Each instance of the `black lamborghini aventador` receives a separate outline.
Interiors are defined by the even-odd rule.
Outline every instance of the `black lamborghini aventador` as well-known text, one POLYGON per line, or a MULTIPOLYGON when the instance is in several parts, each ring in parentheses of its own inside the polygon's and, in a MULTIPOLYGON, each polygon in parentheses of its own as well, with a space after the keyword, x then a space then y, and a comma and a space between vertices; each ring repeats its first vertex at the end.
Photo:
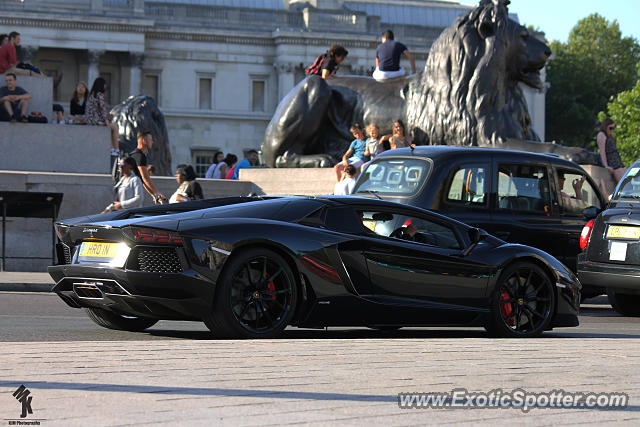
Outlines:
POLYGON ((278 336, 286 327, 364 326, 389 329, 411 326, 483 326, 495 336, 531 337, 557 326, 576 326, 581 287, 575 275, 555 258, 540 250, 522 245, 506 243, 484 232, 434 212, 376 199, 330 196, 318 198, 307 197, 235 198, 139 209, 57 222, 59 264, 48 268, 56 283, 54 290, 70 307, 83 308, 94 322, 106 328, 141 331, 161 320, 202 320, 216 337, 266 338, 278 336))

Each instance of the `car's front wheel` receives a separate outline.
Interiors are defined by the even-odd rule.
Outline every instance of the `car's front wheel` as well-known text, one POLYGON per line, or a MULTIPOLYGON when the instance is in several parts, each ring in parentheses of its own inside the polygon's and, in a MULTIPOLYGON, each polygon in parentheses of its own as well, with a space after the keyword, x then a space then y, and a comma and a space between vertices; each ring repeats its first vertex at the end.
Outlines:
POLYGON ((286 327, 293 316, 297 300, 297 287, 291 268, 285 259, 274 251, 264 248, 257 248, 244 251, 231 256, 219 278, 212 312, 202 319, 215 336, 222 338, 271 338, 279 335, 286 327))
POLYGON ((91 320, 98 325, 105 328, 117 330, 122 330, 136 332, 142 331, 156 324, 158 320, 154 319, 129 316, 124 316, 105 310, 97 308, 85 308, 86 313, 91 320))
POLYGON ((491 313, 489 322, 485 327, 492 335, 504 337, 532 337, 540 335, 548 326, 553 316, 555 304, 555 289, 549 277, 541 267, 529 262, 517 262, 506 268, 501 275, 491 299, 491 313))
POLYGON ((610 290, 609 289, 607 293, 609 302, 615 311, 623 315, 623 316, 636 317, 640 316, 640 295, 626 294, 610 290))

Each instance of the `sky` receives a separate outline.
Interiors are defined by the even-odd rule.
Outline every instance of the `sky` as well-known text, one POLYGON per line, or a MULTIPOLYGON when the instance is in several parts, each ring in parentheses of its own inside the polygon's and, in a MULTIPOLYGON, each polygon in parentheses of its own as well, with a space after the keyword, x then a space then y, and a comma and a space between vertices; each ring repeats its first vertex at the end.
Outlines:
MULTIPOLYGON (((623 37, 633 37, 640 42, 640 0, 512 0, 508 8, 510 13, 517 13, 520 24, 531 25, 542 30, 548 40, 555 40, 566 42, 572 28, 576 25, 578 21, 594 13, 602 15, 610 22, 617 20, 623 37)), ((479 1, 461 0, 461 4, 477 5, 479 1)))

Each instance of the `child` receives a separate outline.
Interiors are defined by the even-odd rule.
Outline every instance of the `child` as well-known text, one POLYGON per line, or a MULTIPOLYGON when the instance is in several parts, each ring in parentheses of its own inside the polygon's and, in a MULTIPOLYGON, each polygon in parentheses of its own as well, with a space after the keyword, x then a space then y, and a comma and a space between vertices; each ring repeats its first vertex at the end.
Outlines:
POLYGON ((343 172, 349 164, 353 165, 359 172, 359 169, 366 159, 364 154, 366 150, 366 144, 364 130, 356 123, 350 127, 350 130, 355 139, 351 143, 349 148, 342 157, 342 161, 334 166, 334 169, 336 173, 337 181, 338 183, 342 178, 343 172))

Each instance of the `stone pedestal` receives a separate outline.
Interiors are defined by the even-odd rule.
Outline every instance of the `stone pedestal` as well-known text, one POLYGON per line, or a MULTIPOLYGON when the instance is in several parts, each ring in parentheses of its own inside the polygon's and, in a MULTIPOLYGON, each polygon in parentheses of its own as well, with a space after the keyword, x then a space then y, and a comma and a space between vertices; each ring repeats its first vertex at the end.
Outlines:
POLYGON ((333 189, 336 182, 336 177, 333 168, 254 168, 250 169, 241 169, 239 173, 239 177, 241 181, 250 181, 255 184, 258 189, 265 194, 274 195, 329 195, 333 193, 333 189))
MULTIPOLYGON (((24 170, 54 172, 97 173, 109 173, 110 153, 110 129, 105 126, 73 125, 28 123, 15 123, 1 122, 0 127, 0 170, 24 170)), ((49 99, 48 108, 51 113, 51 99, 49 99)))
POLYGON ((17 87, 18 85, 34 96, 29 101, 28 113, 35 112, 41 112, 48 120, 50 122, 52 118, 53 92, 53 80, 51 77, 29 76, 19 75, 17 78, 17 87))

